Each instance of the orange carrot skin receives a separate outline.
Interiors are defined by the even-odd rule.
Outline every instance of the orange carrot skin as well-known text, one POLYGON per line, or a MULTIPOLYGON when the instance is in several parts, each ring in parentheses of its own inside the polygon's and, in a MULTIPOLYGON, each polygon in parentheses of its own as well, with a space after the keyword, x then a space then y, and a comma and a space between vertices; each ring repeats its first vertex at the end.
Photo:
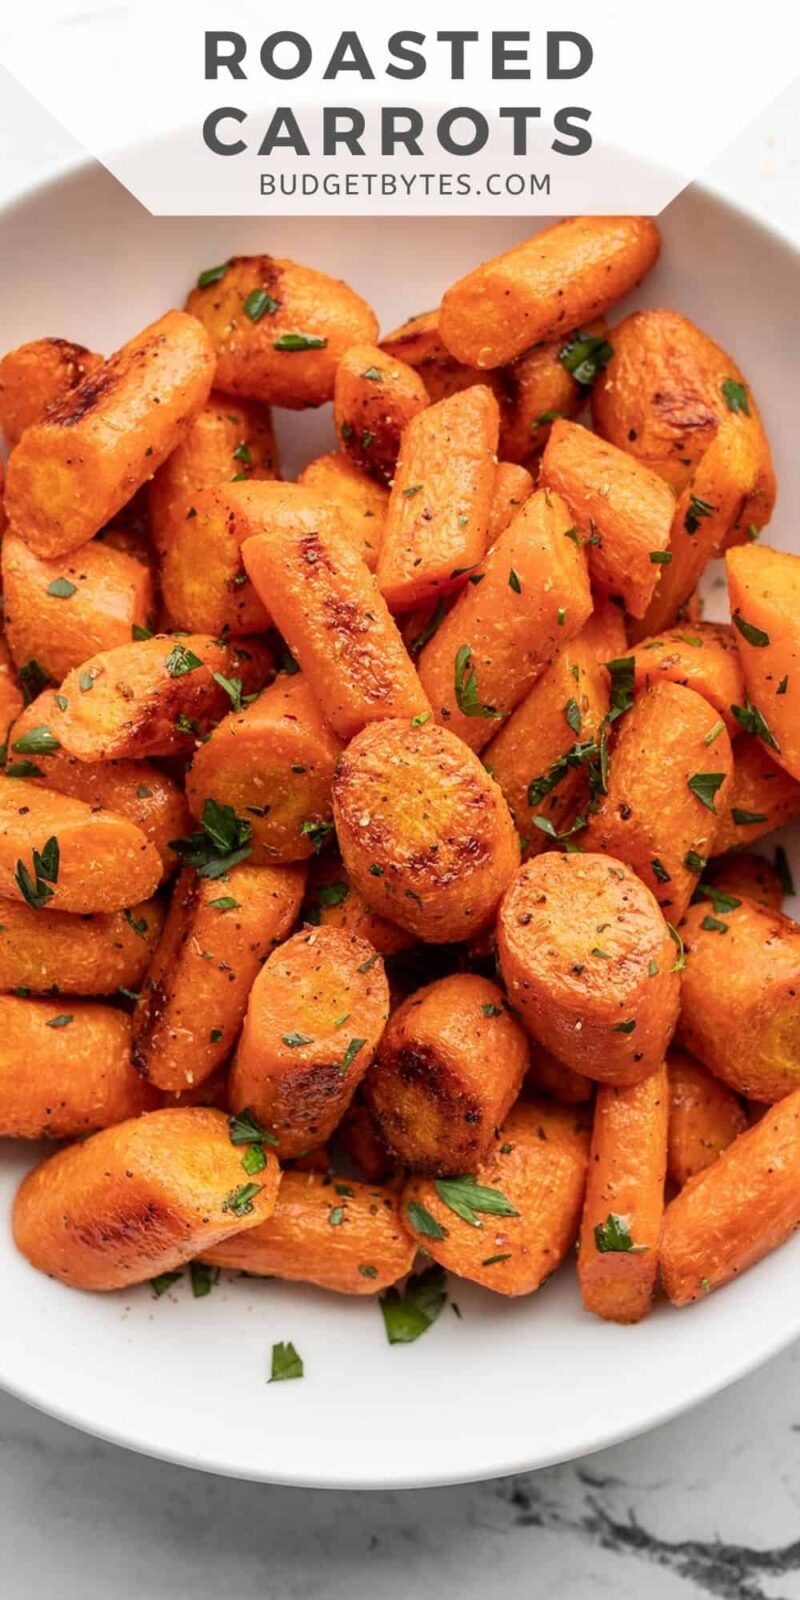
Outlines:
POLYGON ((234 480, 261 481, 275 478, 278 474, 278 456, 269 409, 213 390, 207 402, 194 418, 183 439, 147 486, 147 503, 153 538, 162 558, 191 510, 196 494, 234 480))
POLYGON ((32 756, 30 749, 40 745, 42 732, 49 733, 57 708, 55 690, 45 690, 22 713, 9 732, 7 772, 23 761, 31 765, 30 781, 42 787, 84 802, 91 807, 117 812, 137 826, 158 851, 164 874, 174 872, 178 859, 170 847, 170 841, 183 836, 190 830, 189 812, 183 792, 165 773, 148 762, 140 761, 87 762, 78 760, 61 747, 42 753, 39 747, 32 756))
POLYGON ((22 779, 11 779, 0 790, 0 896, 25 901, 22 883, 26 873, 41 902, 53 910, 81 913, 113 912, 151 897, 161 879, 161 863, 156 850, 139 828, 114 812, 92 809, 83 802, 47 791, 22 779), (45 869, 54 849, 46 849, 51 838, 58 842, 57 878, 51 865, 52 882, 38 870, 33 852, 45 853, 45 869))
POLYGON ((70 1138, 113 1125, 153 1107, 156 1098, 138 1078, 130 1062, 130 1020, 124 1013, 112 1007, 79 1000, 30 999, 0 994, 0 1137, 38 1139, 45 1137, 70 1138))
POLYGON ((446 347, 460 361, 479 368, 504 366, 534 345, 554 338, 603 314, 637 284, 659 257, 660 239, 655 223, 644 217, 574 217, 550 227, 472 271, 446 292, 440 309, 439 330, 446 347))
POLYGON ((658 580, 660 558, 667 554, 675 508, 674 494, 658 475, 572 421, 558 420, 553 424, 541 464, 540 483, 565 499, 576 534, 586 547, 592 581, 605 592, 622 596, 628 611, 636 618, 644 615, 658 580))
POLYGON ((281 1176, 273 1152, 263 1145, 266 1164, 253 1182, 257 1192, 243 1198, 242 1147, 232 1144, 226 1118, 216 1110, 196 1107, 163 1109, 122 1123, 58 1152, 27 1175, 16 1195, 12 1219, 15 1243, 33 1266, 74 1287, 101 1292, 126 1287, 180 1267, 230 1235, 259 1225, 272 1213, 281 1176))
POLYGON ((368 1107, 363 1101, 359 1090, 345 1113, 337 1130, 337 1141, 364 1180, 371 1184, 380 1183, 389 1177, 395 1165, 381 1137, 374 1118, 368 1107))
POLYGON ((800 784, 775 762, 760 738, 754 735, 742 734, 733 745, 734 766, 733 780, 727 803, 721 810, 714 845, 715 853, 720 854, 750 844, 800 815, 800 784))
POLYGON ((492 389, 498 400, 502 400, 504 374, 478 372, 475 367, 459 363, 446 348, 439 333, 439 309, 412 317, 381 340, 381 347, 386 354, 402 361, 415 369, 424 381, 430 400, 435 403, 474 385, 478 382, 484 383, 492 389))
POLYGON ((531 1293, 538 1289, 563 1260, 577 1237, 586 1176, 589 1130, 585 1117, 578 1111, 531 1099, 517 1102, 502 1127, 494 1133, 490 1149, 477 1169, 476 1184, 499 1192, 518 1215, 510 1216, 479 1215, 479 1228, 464 1222, 441 1198, 431 1178, 412 1176, 403 1193, 403 1219, 419 1245, 448 1271, 510 1298, 531 1293), (420 1206, 434 1218, 445 1237, 433 1238, 416 1226, 420 1206))
POLYGON ((340 859, 327 850, 320 860, 312 865, 303 912, 304 920, 313 925, 339 928, 366 940, 383 956, 392 955, 413 945, 413 936, 398 925, 376 914, 348 878, 345 867, 340 859))
POLYGON ((376 569, 389 497, 387 489, 363 472, 346 456, 338 451, 317 458, 306 465, 298 477, 299 486, 308 489, 317 501, 333 503, 337 509, 342 528, 351 540, 354 548, 373 573, 376 569))
POLYGON ((350 345, 377 338, 377 321, 370 307, 348 285, 310 267, 265 255, 231 257, 222 279, 188 294, 187 308, 209 331, 217 362, 215 383, 225 392, 292 409, 321 405, 332 398, 336 368, 350 345))
POLYGON ((47 408, 58 401, 103 365, 103 357, 78 344, 58 338, 43 338, 25 344, 7 353, 0 361, 0 425, 9 449, 13 449, 26 429, 41 418, 47 408))
POLYGON ((341 448, 356 466, 382 483, 389 484, 393 478, 403 432, 415 416, 429 405, 429 399, 425 384, 412 367, 389 357, 375 344, 359 343, 350 347, 337 367, 334 391, 334 424, 341 448))
POLYGON ((9 460, 5 508, 17 531, 42 557, 56 557, 77 548, 110 521, 178 445, 210 392, 213 369, 212 345, 200 323, 180 311, 170 311, 130 341, 28 429, 9 460))
POLYGON ((733 758, 730 741, 713 706, 693 690, 663 680, 640 695, 622 721, 611 755, 606 790, 579 841, 585 849, 614 856, 628 863, 651 890, 669 922, 678 923, 694 893, 703 864, 713 852, 718 819, 727 807, 732 784, 733 758), (707 774, 717 786, 713 794, 689 787, 707 774))
POLYGON ((637 1081, 658 1070, 675 1025, 679 1000, 679 980, 675 967, 675 947, 654 896, 626 865, 610 857, 579 852, 565 855, 549 852, 523 865, 509 884, 498 914, 497 932, 500 966, 509 996, 531 1037, 567 1065, 593 1079, 623 1086, 637 1081))
POLYGON ((362 1094, 376 1121, 382 1140, 401 1165, 415 1171, 442 1175, 476 1171, 493 1137, 519 1094, 529 1055, 525 1032, 504 1007, 502 990, 489 980, 473 974, 453 974, 417 991, 395 1010, 383 1034, 375 1062, 363 1080, 362 1094))
POLYGON ((409 722, 396 720, 365 729, 347 748, 337 764, 333 787, 334 818, 340 850, 350 879, 373 911, 430 943, 445 943, 469 937, 489 924, 519 861, 519 845, 513 822, 500 790, 475 755, 453 735, 429 722, 416 728, 409 722))
POLYGON ((614 354, 592 389, 592 417, 597 433, 661 475, 680 495, 729 411, 721 385, 727 380, 745 382, 738 365, 707 335, 686 318, 672 310, 652 309, 628 315, 609 335, 614 354))
POLYGON ((745 689, 734 629, 726 623, 699 622, 693 625, 679 625, 637 645, 635 659, 635 687, 637 691, 650 688, 661 682, 666 681, 692 688, 712 705, 724 722, 731 740, 741 734, 741 724, 733 714, 732 706, 743 706, 745 689))
POLYGON ((238 814, 246 815, 251 824, 254 865, 309 859, 332 825, 331 791, 334 768, 344 746, 324 721, 304 674, 279 675, 254 703, 221 719, 206 742, 200 745, 187 778, 187 795, 194 817, 201 819, 205 801, 211 798, 232 805, 238 814))
POLYGON ((73 667, 79 666, 92 654, 130 642, 136 629, 147 629, 155 605, 150 571, 137 560, 95 539, 64 556, 48 559, 41 558, 11 529, 3 540, 2 573, 5 630, 12 654, 18 665, 35 658, 54 681, 59 683, 73 667))
POLYGON ((537 800, 530 786, 539 777, 545 784, 560 771, 556 764, 578 744, 597 738, 610 701, 610 679, 598 656, 593 637, 585 628, 559 652, 484 751, 484 759, 503 792, 523 843, 525 859, 546 848, 550 836, 535 823, 536 816, 548 823, 557 833, 565 831, 578 810, 585 815, 588 804, 586 770, 580 763, 564 771, 552 788, 537 800))
POLYGON ((733 1090, 756 1100, 774 1102, 800 1085, 800 926, 780 913, 743 899, 736 907, 716 913, 708 900, 690 907, 680 928, 686 953, 686 966, 681 985, 681 1008, 677 1035, 679 1043, 733 1090))
POLYGON ((475 567, 486 552, 498 441, 499 415, 496 399, 485 385, 477 384, 419 413, 408 425, 403 434, 387 512, 377 571, 379 586, 392 611, 407 611, 465 584, 466 573, 475 567))
POLYGON ((327 1141, 344 1113, 372 1059, 389 1013, 389 991, 381 959, 366 941, 332 928, 299 932, 269 957, 251 990, 243 1030, 230 1078, 230 1101, 236 1112, 250 1107, 264 1126, 278 1137, 281 1157, 290 1158, 327 1141))
POLYGON ((176 885, 163 934, 153 958, 134 1017, 133 1060, 141 1074, 159 1089, 176 1092, 206 1080, 231 1052, 244 1017, 249 992, 269 952, 285 936, 296 919, 302 898, 305 872, 299 867, 253 867, 248 862, 232 868, 222 880, 201 879, 191 869, 182 873, 176 885))
POLYGON ((678 1049, 670 1051, 667 1059, 670 1103, 669 1115, 668 1176, 680 1188, 707 1168, 748 1126, 747 1114, 740 1100, 707 1070, 678 1049))
POLYGON ((687 1184, 666 1209, 660 1245, 661 1278, 668 1297, 677 1307, 688 1304, 733 1279, 780 1245, 800 1226, 800 1090, 795 1091, 770 1108, 756 1125, 739 1135, 711 1166, 687 1184))
POLYGON ((42 907, 37 910, 9 898, 0 901, 0 992, 24 990, 36 995, 56 992, 62 995, 93 996, 109 995, 120 989, 136 991, 145 974, 163 924, 164 910, 158 898, 117 912, 80 917, 42 907))
POLYGON ((526 1083, 536 1091, 544 1094, 558 1103, 567 1106, 584 1104, 594 1098, 595 1084, 593 1080, 565 1065, 540 1046, 535 1046, 532 1050, 526 1083))
POLYGON ((638 1323, 651 1307, 658 1268, 658 1245, 663 1213, 669 1112, 669 1088, 664 1064, 644 1082, 623 1088, 602 1084, 597 1093, 578 1261, 578 1275, 584 1309, 604 1319, 624 1324, 638 1323), (609 1249, 621 1232, 625 1248, 609 1249))
MULTIPOLYGON (((18 683, 12 659, 4 635, 0 634, 0 743, 5 743, 8 731, 23 710, 24 698, 18 683)), ((2 483, 0 483, 0 494, 2 491, 2 483)))
POLYGON ((56 703, 50 721, 51 731, 66 751, 81 761, 101 761, 190 753, 201 736, 231 708, 230 695, 213 675, 239 679, 244 693, 260 688, 270 675, 271 659, 267 647, 256 641, 227 643, 203 634, 183 634, 177 638, 164 634, 99 653, 66 675, 61 687, 61 698, 67 701, 66 710, 56 703))
POLYGON ((674 624, 682 608, 688 603, 708 562, 730 544, 753 537, 750 530, 760 530, 771 518, 776 495, 775 478, 769 458, 765 461, 760 435, 753 436, 746 415, 727 415, 675 504, 669 551, 672 560, 658 569, 657 583, 646 610, 631 630, 633 643, 655 636, 674 624))
POLYGON ((195 420, 186 437, 156 475, 150 487, 149 504, 153 536, 159 555, 162 596, 173 627, 219 633, 225 628, 236 636, 263 631, 268 625, 268 615, 247 578, 241 561, 242 507, 247 507, 254 484, 277 477, 277 451, 268 408, 214 394, 195 420))
POLYGON ((287 1171, 283 1176, 275 1210, 268 1223, 226 1240, 204 1257, 218 1267, 299 1282, 312 1283, 323 1289, 350 1295, 372 1295, 394 1284, 411 1269, 416 1247, 400 1219, 398 1196, 392 1190, 350 1179, 339 1185, 312 1172, 287 1171), (332 1227, 331 1218, 342 1216, 332 1227))
POLYGON ((397 716, 413 717, 431 709, 375 580, 341 528, 333 508, 320 508, 310 496, 305 508, 294 502, 283 509, 278 498, 262 532, 247 540, 243 546, 244 566, 300 665, 328 723, 341 739, 350 739, 367 723, 397 716))
POLYGON ((797 681, 800 670, 800 557, 751 544, 728 552, 726 559, 729 594, 744 678, 749 697, 766 723, 773 742, 767 744, 775 760, 795 779, 800 781, 800 688, 797 681))
POLYGON ((750 899, 769 909, 781 911, 785 890, 781 874, 769 860, 757 854, 742 853, 716 859, 703 874, 704 881, 736 897, 750 899))
POLYGON ((527 468, 510 461, 500 461, 496 468, 493 491, 489 509, 488 544, 492 546, 509 525, 519 508, 533 492, 533 480, 527 468))
MULTIPOLYGON (((559 418, 573 418, 583 406, 586 391, 580 387, 560 359, 570 337, 565 331, 558 339, 531 350, 509 365, 496 370, 493 374, 498 384, 501 421, 500 436, 500 452, 512 461, 531 465, 546 446, 553 422, 559 418)), ((596 335, 605 331, 603 322, 594 322, 585 332, 596 335)))
POLYGON ((579 632, 591 613, 592 603, 585 556, 565 534, 571 520, 560 497, 537 492, 527 500, 476 571, 477 584, 469 584, 422 652, 419 663, 420 679, 438 720, 475 750, 482 750, 560 650, 579 632), (469 646, 469 660, 458 654, 469 646), (474 672, 475 693, 468 690, 474 672))

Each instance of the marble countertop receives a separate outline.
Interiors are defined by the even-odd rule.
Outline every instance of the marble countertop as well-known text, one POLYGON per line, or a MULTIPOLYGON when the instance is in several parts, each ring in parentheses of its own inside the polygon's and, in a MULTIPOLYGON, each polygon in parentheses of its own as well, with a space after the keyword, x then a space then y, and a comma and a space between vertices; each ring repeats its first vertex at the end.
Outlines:
MULTIPOLYGON (((150 1461, 81 1435, 0 1393, 0 1592, 6 1600, 57 1590, 61 1600, 208 1600, 222 1592, 244 1600, 405 1600, 412 1593, 453 1600, 500 1592, 514 1600, 553 1593, 560 1600, 691 1600, 800 1600, 800 1346, 796 1346, 749 1378, 687 1416, 646 1436, 581 1461, 527 1476, 452 1489, 366 1495, 286 1490, 217 1479, 150 1461)), ((800 240, 800 97, 796 86, 753 122, 708 175, 717 186, 800 240)), ((50 172, 72 145, 53 120, 0 71, 0 197, 50 172)))

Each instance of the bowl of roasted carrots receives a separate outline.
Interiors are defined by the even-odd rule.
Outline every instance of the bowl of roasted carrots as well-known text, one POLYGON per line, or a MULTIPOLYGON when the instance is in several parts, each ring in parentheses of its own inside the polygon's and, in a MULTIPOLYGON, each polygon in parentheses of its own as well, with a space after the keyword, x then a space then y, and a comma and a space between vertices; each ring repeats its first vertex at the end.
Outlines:
POLYGON ((154 222, 94 170, 17 204, 5 225, 32 270, 8 286, 0 319, 2 637, 0 641, 0 1197, 5 1283, 0 1383, 85 1427, 191 1464, 278 1481, 365 1484, 450 1481, 559 1460, 645 1426, 712 1391, 800 1331, 790 1287, 800 1213, 800 930, 791 913, 793 830, 800 815, 800 562, 792 514, 800 477, 780 432, 791 403, 791 359, 773 332, 798 282, 791 250, 700 191, 687 195, 664 217, 572 218, 527 230, 518 223, 154 222), (54 212, 76 222, 60 274, 35 249, 54 212), (714 258, 735 250, 742 297, 735 317, 714 258))

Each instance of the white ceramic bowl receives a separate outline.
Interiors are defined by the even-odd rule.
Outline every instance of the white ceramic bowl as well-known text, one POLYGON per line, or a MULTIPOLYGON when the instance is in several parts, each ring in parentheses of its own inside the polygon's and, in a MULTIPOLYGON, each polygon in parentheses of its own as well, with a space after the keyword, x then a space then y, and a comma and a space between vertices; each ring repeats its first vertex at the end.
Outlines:
MULTIPOLYGON (((369 1488, 437 1484, 511 1473, 583 1454, 660 1422, 744 1374, 800 1334, 800 1302, 792 1285, 800 1264, 800 1237, 718 1295, 678 1314, 661 1304, 646 1322, 629 1330, 602 1323, 582 1313, 574 1273, 568 1265, 536 1296, 512 1303, 453 1281, 461 1319, 448 1306, 432 1329, 413 1346, 388 1346, 378 1305, 271 1282, 229 1281, 195 1302, 186 1283, 156 1302, 148 1287, 107 1297, 77 1294, 35 1273, 13 1248, 8 1218, 16 1183, 39 1151, 0 1143, 0 1384, 55 1416, 116 1442, 201 1469, 288 1484, 369 1488), (269 1352, 278 1340, 293 1340, 306 1363, 304 1381, 267 1386, 269 1352)), ((513 219, 154 220, 97 166, 78 170, 21 198, 2 215, 0 351, 38 335, 60 335, 108 352, 171 304, 180 305, 197 271, 235 252, 267 250, 308 262, 352 282, 377 309, 385 329, 438 302, 442 289, 469 267, 532 230, 513 219)), ((799 258, 789 244, 699 188, 685 192, 664 217, 664 258, 639 295, 639 303, 681 309, 731 350, 756 388, 775 450, 781 498, 769 540, 799 549, 800 457, 796 447, 797 371, 793 334, 800 288, 799 258)), ((290 472, 333 442, 328 411, 280 416, 285 469, 290 472)), ((709 577, 710 615, 724 614, 724 595, 709 577)))

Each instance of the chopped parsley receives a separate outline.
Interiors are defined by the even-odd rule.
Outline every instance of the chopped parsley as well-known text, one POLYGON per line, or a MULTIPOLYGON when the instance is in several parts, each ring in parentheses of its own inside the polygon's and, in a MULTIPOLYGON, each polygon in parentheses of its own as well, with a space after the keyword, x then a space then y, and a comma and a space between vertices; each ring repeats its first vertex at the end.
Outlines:
POLYGON ((271 1366, 269 1383, 299 1379, 304 1376, 304 1368, 303 1361, 292 1342, 278 1342, 272 1345, 271 1366))
POLYGON ((478 1213, 504 1217, 518 1217, 519 1213, 500 1191, 477 1184, 474 1176, 467 1174, 458 1177, 434 1180, 434 1187, 439 1198, 462 1220, 476 1228, 482 1226, 478 1213))
POLYGON ((379 1298, 388 1342, 394 1344, 413 1342, 427 1331, 437 1319, 446 1302, 447 1297, 445 1274, 441 1267, 434 1265, 420 1273, 409 1277, 402 1292, 394 1286, 379 1298))
POLYGON ((169 846, 181 859, 184 865, 195 868, 200 878, 213 879, 223 876, 229 869, 247 859, 252 854, 251 825, 248 820, 238 817, 232 807, 209 798, 204 802, 201 829, 184 838, 169 841, 169 846))
POLYGON ((455 655, 455 695, 458 708, 462 715, 468 717, 497 718, 499 714, 495 707, 482 703, 479 697, 475 671, 472 665, 472 652, 470 644, 463 644, 455 655))

